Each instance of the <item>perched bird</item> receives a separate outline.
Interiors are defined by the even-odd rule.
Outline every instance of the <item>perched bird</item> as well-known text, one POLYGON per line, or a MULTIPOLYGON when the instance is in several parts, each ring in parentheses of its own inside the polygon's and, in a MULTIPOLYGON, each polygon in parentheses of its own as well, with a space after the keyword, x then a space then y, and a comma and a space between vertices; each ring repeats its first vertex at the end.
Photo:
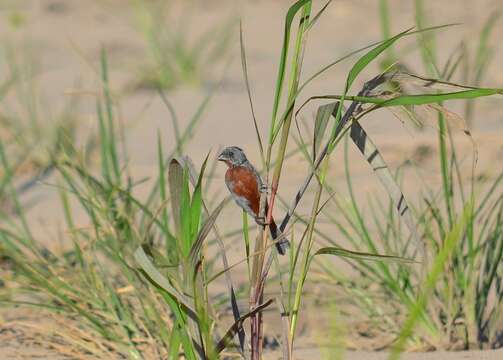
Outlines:
MULTIPOLYGON (((218 160, 224 162, 228 165, 228 169, 225 175, 225 182, 235 202, 250 215, 252 216, 259 225, 264 225, 265 219, 261 218, 259 213, 260 199, 260 194, 264 186, 259 174, 253 166, 247 159, 242 149, 236 146, 232 146, 224 149, 218 156, 218 160)), ((275 244, 279 254, 284 255, 288 246, 288 239, 281 238, 281 234, 273 218, 270 220, 269 227, 273 240, 279 239, 275 244)))

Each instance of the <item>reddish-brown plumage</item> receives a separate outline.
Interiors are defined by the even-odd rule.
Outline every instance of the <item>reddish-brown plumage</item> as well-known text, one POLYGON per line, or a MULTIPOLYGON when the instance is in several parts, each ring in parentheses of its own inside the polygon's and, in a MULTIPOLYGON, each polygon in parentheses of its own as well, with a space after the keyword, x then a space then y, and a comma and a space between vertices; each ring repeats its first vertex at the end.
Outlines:
POLYGON ((260 199, 259 186, 257 182, 257 178, 253 171, 244 166, 235 166, 233 167, 229 167, 224 178, 228 184, 232 184, 232 192, 237 196, 245 198, 249 203, 250 208, 257 217, 259 210, 260 199))

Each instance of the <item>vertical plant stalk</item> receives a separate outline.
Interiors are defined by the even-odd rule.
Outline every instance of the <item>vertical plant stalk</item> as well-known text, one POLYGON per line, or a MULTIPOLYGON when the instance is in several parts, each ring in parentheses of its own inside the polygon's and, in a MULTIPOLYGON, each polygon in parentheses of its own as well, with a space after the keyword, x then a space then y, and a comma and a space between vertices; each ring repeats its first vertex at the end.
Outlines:
MULTIPOLYGON (((296 97, 299 85, 299 81, 307 36, 306 30, 308 26, 311 9, 311 3, 309 2, 304 6, 301 17, 296 41, 294 61, 292 65, 289 92, 287 104, 291 104, 283 122, 278 126, 282 126, 281 138, 279 148, 276 159, 276 163, 271 186, 271 196, 269 202, 267 217, 268 222, 270 222, 272 218, 272 213, 281 175, 282 168, 285 156, 286 150, 295 103, 295 97, 296 97)), ((267 159, 270 160, 270 154, 267 159)))
POLYGON ((453 215, 452 192, 452 187, 450 173, 449 161, 448 157, 449 157, 446 140, 446 136, 449 131, 446 124, 444 116, 442 114, 438 114, 438 121, 439 131, 438 135, 440 155, 440 163, 442 178, 442 184, 445 200, 446 198, 446 209, 448 216, 449 228, 452 228, 453 224, 453 215))
MULTIPOLYGON (((448 216, 449 228, 452 228, 453 224, 453 217, 452 192, 450 180, 450 170, 448 162, 449 155, 447 150, 446 137, 448 131, 443 114, 438 114, 438 122, 439 132, 438 136, 440 156, 440 166, 442 177, 442 183, 444 195, 446 202, 446 209, 448 216)), ((441 71, 439 71, 437 64, 437 59, 435 49, 435 39, 434 34, 428 33, 421 33, 419 39, 419 45, 421 52, 423 64, 426 70, 429 75, 437 78, 441 78, 441 71)), ((415 0, 415 21, 419 30, 423 30, 425 27, 425 16, 423 0, 415 0)))
POLYGON ((311 257, 311 252, 313 244, 313 238, 317 216, 319 213, 319 208, 321 197, 323 190, 323 185, 328 168, 329 156, 326 156, 322 165, 320 177, 317 177, 318 183, 318 187, 313 204, 311 214, 311 218, 308 227, 308 236, 303 258, 300 277, 297 283, 293 307, 289 309, 291 316, 290 327, 289 332, 290 346, 289 350, 291 354, 293 350, 293 346, 301 301, 303 288, 309 268, 311 257))
MULTIPOLYGON (((263 299, 263 292, 261 284, 261 274, 263 266, 264 256, 264 251, 267 240, 267 233, 265 230, 265 226, 259 226, 259 232, 256 239, 252 269, 252 275, 250 291, 250 312, 253 312, 261 303, 263 299)), ((257 312, 252 315, 250 320, 251 344, 251 360, 257 360, 261 359, 262 351, 262 312, 257 312)), ((264 190, 261 194, 259 213, 264 215, 267 194, 264 190)))
MULTIPOLYGON (((293 111, 293 103, 298 89, 306 36, 311 10, 311 0, 298 0, 288 11, 285 22, 284 39, 276 88, 266 161, 266 184, 269 184, 269 173, 275 136, 278 128, 282 127, 282 135, 272 182, 270 199, 267 214, 266 214, 267 191, 262 192, 259 212, 267 223, 271 222, 275 198, 277 191, 287 144, 293 111), (302 10, 295 45, 295 51, 292 60, 288 99, 288 104, 292 103, 291 108, 276 127, 277 116, 283 85, 288 49, 291 23, 298 10, 302 10)), ((259 306, 263 299, 265 277, 263 276, 264 260, 268 237, 265 227, 261 227, 255 246, 255 254, 252 267, 252 279, 250 291, 250 311, 259 306)), ((260 360, 262 353, 262 312, 256 312, 251 318, 251 360, 260 360)))

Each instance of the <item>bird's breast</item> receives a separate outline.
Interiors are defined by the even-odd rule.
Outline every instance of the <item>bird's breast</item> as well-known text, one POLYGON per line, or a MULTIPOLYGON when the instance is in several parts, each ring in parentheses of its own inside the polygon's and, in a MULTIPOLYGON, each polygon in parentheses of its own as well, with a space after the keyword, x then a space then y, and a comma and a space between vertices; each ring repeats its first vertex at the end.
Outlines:
POLYGON ((259 209, 260 194, 259 192, 257 178, 253 171, 243 166, 235 166, 237 167, 232 167, 227 170, 225 177, 226 184, 230 191, 235 196, 245 198, 249 203, 252 210, 257 214, 259 209))

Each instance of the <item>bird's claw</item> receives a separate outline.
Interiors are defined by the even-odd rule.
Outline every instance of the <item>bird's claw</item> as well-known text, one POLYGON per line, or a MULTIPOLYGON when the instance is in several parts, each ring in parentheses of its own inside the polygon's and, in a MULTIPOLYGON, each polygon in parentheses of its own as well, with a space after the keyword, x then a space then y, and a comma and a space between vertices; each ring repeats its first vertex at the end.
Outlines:
POLYGON ((261 193, 265 193, 267 194, 269 193, 269 189, 267 185, 266 184, 262 184, 260 187, 260 191, 261 193))

